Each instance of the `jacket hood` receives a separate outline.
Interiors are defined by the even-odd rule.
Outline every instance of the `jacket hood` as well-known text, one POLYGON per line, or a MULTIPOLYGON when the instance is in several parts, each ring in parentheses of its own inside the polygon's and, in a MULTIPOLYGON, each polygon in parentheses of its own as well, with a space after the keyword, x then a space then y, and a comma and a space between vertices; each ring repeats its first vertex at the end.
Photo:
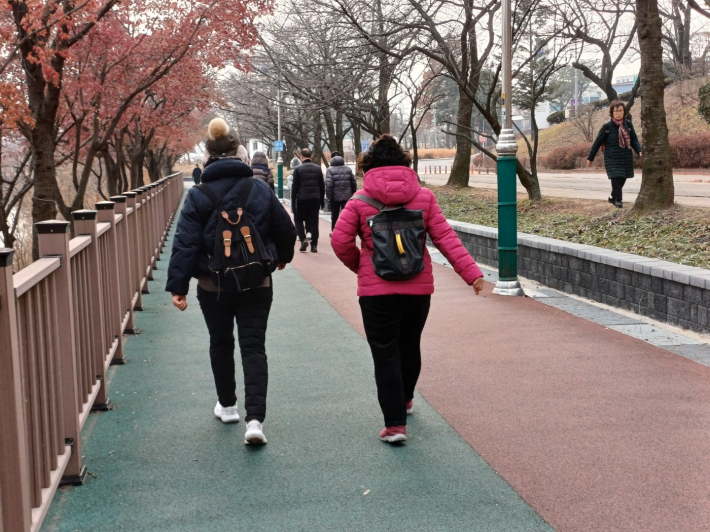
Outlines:
POLYGON ((253 171, 250 167, 240 160, 235 158, 225 158, 216 160, 208 165, 202 173, 202 182, 208 182, 215 181, 226 178, 235 178, 248 177, 253 175, 253 171))
POLYGON ((260 164, 268 167, 268 161, 266 156, 263 152, 259 151, 258 151, 253 154, 251 161, 252 165, 256 164, 260 164))
POLYGON ((336 156, 331 158, 330 163, 331 166, 343 166, 345 162, 344 163, 344 158, 340 156, 336 156))
POLYGON ((402 166, 386 166, 372 169, 365 173, 363 183, 363 190, 367 195, 376 199, 387 205, 395 205, 406 204, 416 196, 420 189, 418 177, 417 173, 410 168, 402 166))

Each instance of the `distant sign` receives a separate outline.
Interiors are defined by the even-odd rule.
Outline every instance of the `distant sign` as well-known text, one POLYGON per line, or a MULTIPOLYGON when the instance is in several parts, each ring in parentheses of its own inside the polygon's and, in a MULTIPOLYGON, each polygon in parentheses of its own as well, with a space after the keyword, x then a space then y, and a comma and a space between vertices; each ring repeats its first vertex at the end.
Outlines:
POLYGON ((284 150, 284 141, 274 141, 274 150, 277 152, 283 152, 284 150))
POLYGON ((361 151, 367 151, 369 148, 369 141, 361 141, 361 151))
POLYGON ((487 140, 487 137, 483 135, 479 135, 479 143, 481 144, 485 144, 487 140))

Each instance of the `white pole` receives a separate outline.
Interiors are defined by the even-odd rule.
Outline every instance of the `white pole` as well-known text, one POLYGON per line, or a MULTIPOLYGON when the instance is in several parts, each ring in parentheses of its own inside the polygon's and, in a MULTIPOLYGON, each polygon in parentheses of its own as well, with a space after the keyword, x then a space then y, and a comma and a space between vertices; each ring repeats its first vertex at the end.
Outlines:
POLYGON ((574 85, 574 104, 575 118, 579 117, 578 111, 579 112, 579 101, 578 78, 578 71, 575 67, 574 72, 575 72, 574 85))

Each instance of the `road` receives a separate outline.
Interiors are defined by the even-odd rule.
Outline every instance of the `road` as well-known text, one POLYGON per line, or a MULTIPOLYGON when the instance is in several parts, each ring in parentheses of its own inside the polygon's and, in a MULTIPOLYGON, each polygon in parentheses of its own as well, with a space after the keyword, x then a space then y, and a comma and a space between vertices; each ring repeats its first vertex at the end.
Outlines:
MULTIPOLYGON (((540 173, 539 177, 543 196, 588 199, 606 199, 610 191, 610 185, 605 173, 568 172, 570 173, 540 173)), ((684 205, 710 207, 710 170, 707 175, 675 173, 674 177, 676 202, 684 205)), ((419 164, 420 174, 428 184, 445 184, 448 179, 448 174, 429 174, 427 167, 436 166, 451 168, 452 159, 440 159, 436 160, 421 160, 419 164)), ((495 189, 497 185, 495 173, 487 174, 471 174, 469 183, 472 187, 495 189)), ((636 199, 641 183, 640 170, 635 178, 627 181, 624 190, 624 202, 632 202, 636 199)), ((521 193, 525 193, 525 189, 520 184, 517 189, 521 193)))

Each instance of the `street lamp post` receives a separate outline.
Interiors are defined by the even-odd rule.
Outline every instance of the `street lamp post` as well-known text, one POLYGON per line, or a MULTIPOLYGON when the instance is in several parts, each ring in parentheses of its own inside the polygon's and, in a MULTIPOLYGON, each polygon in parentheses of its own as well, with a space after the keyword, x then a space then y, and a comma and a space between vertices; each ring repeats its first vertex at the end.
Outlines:
MULTIPOLYGON (((282 141, 281 134, 282 136, 281 127, 281 79, 280 68, 278 72, 277 93, 277 132, 278 140, 282 141)), ((283 198, 283 165, 282 152, 278 151, 277 168, 277 177, 278 197, 281 201, 283 198)))
POLYGON ((520 296, 524 294, 517 276, 517 189, 516 185, 517 163, 517 152, 518 148, 512 124, 512 17, 511 0, 502 0, 502 68, 503 80, 502 102, 503 128, 500 133, 496 147, 497 155, 498 207, 498 222, 499 278, 494 289, 495 294, 520 296))

